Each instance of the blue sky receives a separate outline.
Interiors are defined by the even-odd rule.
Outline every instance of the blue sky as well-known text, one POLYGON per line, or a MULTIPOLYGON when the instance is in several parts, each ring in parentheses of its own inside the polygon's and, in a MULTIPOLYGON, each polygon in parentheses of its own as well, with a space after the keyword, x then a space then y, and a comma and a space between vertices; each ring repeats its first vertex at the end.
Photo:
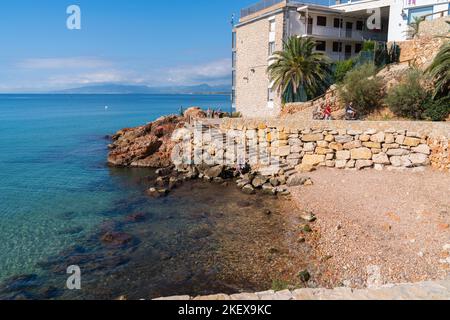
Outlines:
POLYGON ((30 92, 60 89, 105 82, 112 83, 143 84, 152 86, 208 83, 213 85, 228 83, 230 78, 230 20, 233 13, 238 14, 240 8, 253 4, 256 0, 179 0, 163 1, 141 0, 80 0, 76 1, 56 0, 2 0, 0 6, 0 92, 30 92), (81 6, 82 30, 67 30, 66 25, 67 16, 66 8, 73 4, 81 6))

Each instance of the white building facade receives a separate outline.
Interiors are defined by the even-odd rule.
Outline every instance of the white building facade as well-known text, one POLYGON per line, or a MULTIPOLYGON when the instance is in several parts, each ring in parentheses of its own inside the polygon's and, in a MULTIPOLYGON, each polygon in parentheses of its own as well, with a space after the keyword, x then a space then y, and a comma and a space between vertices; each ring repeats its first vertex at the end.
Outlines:
POLYGON ((305 3, 291 0, 265 0, 255 5, 242 10, 240 20, 233 30, 233 52, 232 56, 233 72, 233 107, 245 117, 257 117, 276 116, 282 108, 281 98, 273 89, 267 74, 267 69, 272 53, 283 49, 283 41, 292 36, 311 37, 317 42, 316 51, 322 52, 335 61, 345 60, 358 54, 362 49, 364 41, 371 40, 384 43, 407 40, 408 25, 418 16, 430 20, 450 15, 450 0, 350 0, 345 3, 339 3, 329 6, 305 3))

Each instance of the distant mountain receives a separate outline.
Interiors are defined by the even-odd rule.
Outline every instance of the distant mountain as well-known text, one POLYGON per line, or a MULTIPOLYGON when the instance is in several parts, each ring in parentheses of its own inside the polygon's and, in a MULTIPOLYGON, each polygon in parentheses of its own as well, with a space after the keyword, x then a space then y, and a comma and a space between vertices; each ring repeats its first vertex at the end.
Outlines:
POLYGON ((210 94, 231 93, 231 87, 226 85, 218 86, 212 86, 205 84, 190 86, 181 86, 159 87, 153 87, 138 85, 112 84, 100 84, 96 85, 92 85, 58 91, 52 93, 67 94, 210 94))

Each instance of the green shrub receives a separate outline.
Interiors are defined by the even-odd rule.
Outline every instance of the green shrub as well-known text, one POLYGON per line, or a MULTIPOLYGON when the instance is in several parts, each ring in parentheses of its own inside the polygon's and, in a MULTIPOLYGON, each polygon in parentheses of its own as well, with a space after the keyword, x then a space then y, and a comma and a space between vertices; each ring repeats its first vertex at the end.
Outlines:
POLYGON ((380 78, 376 77, 376 67, 372 64, 365 64, 349 72, 345 77, 342 84, 338 87, 339 95, 345 104, 353 103, 354 109, 361 115, 365 115, 373 111, 379 107, 383 98, 382 87, 382 83, 380 78))
POLYGON ((355 64, 353 60, 354 59, 350 59, 342 61, 336 62, 335 67, 334 73, 333 77, 335 82, 342 82, 348 72, 352 70, 355 64))
POLYGON ((272 290, 276 291, 280 291, 285 290, 289 288, 289 283, 283 280, 276 279, 272 281, 272 290))
POLYGON ((425 118, 432 121, 445 121, 450 114, 450 96, 446 96, 446 97, 436 100, 432 100, 426 105, 426 109, 424 113, 424 118, 425 118))
POLYGON ((424 113, 431 99, 431 94, 421 85, 423 74, 417 70, 412 70, 408 72, 404 81, 390 90, 385 100, 385 102, 394 113, 398 116, 419 120, 423 119, 424 113))
POLYGON ((375 41, 368 40, 363 43, 362 51, 368 52, 372 52, 375 51, 375 47, 376 45, 375 41))

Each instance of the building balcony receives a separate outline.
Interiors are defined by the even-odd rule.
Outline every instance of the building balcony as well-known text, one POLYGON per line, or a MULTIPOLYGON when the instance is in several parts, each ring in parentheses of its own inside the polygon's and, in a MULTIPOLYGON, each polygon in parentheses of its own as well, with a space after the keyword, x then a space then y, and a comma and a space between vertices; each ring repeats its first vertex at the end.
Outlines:
POLYGON ((310 36, 319 39, 331 40, 350 41, 362 42, 368 40, 372 40, 377 41, 386 42, 388 37, 387 33, 385 33, 374 31, 362 31, 350 29, 342 29, 331 27, 318 26, 314 25, 307 28, 302 28, 301 26, 299 30, 295 30, 294 34, 305 36, 310 36))

